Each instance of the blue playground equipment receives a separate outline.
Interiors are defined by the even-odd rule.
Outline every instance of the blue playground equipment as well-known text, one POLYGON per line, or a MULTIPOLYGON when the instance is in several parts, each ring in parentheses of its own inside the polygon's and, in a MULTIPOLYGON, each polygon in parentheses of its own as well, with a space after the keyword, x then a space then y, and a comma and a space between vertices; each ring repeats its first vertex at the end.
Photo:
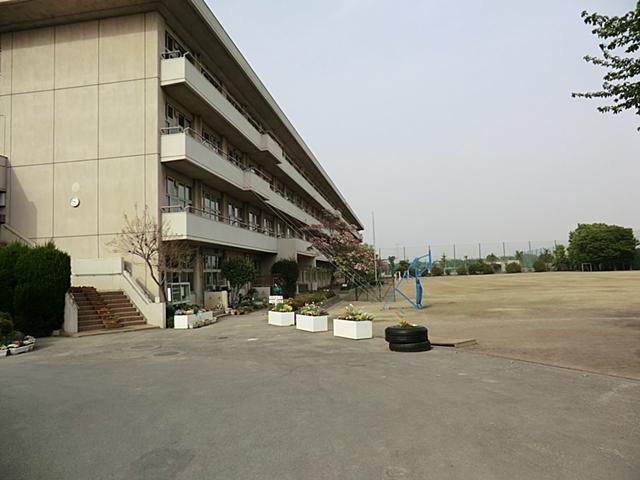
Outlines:
POLYGON ((423 289, 420 279, 423 273, 430 269, 432 266, 432 252, 430 248, 427 254, 414 258, 410 266, 402 274, 400 281, 396 285, 395 278, 393 287, 386 296, 382 309, 386 308, 392 297, 397 293, 400 295, 416 309, 422 309, 423 307, 422 303, 423 289), (409 281, 411 276, 410 271, 412 267, 414 272, 416 293, 416 297, 415 302, 400 290, 400 288, 404 281, 409 281), (422 269, 420 263, 425 258, 427 259, 426 266, 422 269))

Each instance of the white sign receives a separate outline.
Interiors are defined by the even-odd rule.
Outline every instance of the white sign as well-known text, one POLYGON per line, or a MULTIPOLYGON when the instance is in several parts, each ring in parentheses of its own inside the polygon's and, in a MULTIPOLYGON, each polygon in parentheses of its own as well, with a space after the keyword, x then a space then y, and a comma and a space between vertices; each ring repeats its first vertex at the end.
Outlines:
POLYGON ((269 304, 273 304, 282 303, 284 298, 282 295, 272 295, 270 296, 269 297, 269 304))

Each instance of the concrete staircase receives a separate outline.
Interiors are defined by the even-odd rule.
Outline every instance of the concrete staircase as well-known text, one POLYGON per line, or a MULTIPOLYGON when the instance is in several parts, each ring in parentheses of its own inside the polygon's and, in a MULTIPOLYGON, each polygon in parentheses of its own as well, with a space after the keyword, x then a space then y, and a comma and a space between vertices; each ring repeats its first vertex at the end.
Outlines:
POLYGON ((78 307, 78 332, 83 332, 101 330, 106 330, 109 324, 113 327, 113 320, 117 321, 117 327, 128 327, 146 325, 146 321, 122 291, 110 291, 98 292, 94 287, 73 287, 70 291, 78 307))

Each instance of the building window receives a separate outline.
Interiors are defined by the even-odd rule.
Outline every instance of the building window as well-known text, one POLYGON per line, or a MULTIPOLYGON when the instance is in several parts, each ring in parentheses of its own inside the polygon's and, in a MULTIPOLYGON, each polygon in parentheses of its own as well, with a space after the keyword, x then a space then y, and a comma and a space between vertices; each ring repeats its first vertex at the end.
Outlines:
POLYGON ((191 186, 180 182, 170 177, 167 177, 166 186, 166 204, 170 207, 175 207, 183 209, 192 205, 192 190, 191 186))
POLYGON ((204 254, 203 259, 204 285, 205 291, 218 291, 226 287, 226 281, 223 276, 221 271, 223 259, 222 255, 218 253, 214 254, 204 254))
POLYGON ((184 129, 191 127, 191 121, 186 114, 182 113, 171 104, 167 103, 165 109, 165 125, 167 128, 176 127, 181 127, 184 129))
POLYGON ((218 195, 214 193, 204 190, 202 197, 202 204, 203 216, 212 220, 219 221, 220 211, 220 200, 218 195))
POLYGON ((256 231, 258 230, 259 226, 259 218, 258 214, 255 213, 250 211, 248 216, 249 220, 249 230, 256 231))
POLYGON ((273 221, 272 219, 267 217, 263 217, 263 227, 264 233, 265 233, 272 236, 274 235, 274 226, 273 221))
POLYGON ((202 135, 206 145, 215 150, 220 152, 222 148, 222 141, 221 136, 209 129, 203 126, 202 135))
POLYGON ((168 53, 175 53, 176 57, 184 55, 186 51, 184 47, 168 32, 165 32, 165 51, 168 53))
POLYGON ((241 168, 243 168, 244 164, 243 159, 244 155, 241 151, 230 145, 228 155, 229 160, 237 166, 241 168))
POLYGON ((229 202, 228 209, 228 213, 229 221, 230 225, 235 226, 241 226, 243 223, 243 212, 242 208, 229 202))

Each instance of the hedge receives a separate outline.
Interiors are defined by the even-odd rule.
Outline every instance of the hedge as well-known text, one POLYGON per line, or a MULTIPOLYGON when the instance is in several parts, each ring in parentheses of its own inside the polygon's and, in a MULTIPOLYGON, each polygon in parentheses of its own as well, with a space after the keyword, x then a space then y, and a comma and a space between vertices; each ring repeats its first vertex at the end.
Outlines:
POLYGON ((14 295, 16 284, 15 266, 19 257, 30 250, 28 246, 16 242, 7 246, 0 248, 0 312, 13 312, 14 295))
POLYGON ((5 289, 0 296, 0 310, 5 311, 13 316, 15 328, 26 334, 36 336, 48 336, 55 330, 61 328, 64 318, 65 295, 69 288, 71 275, 70 258, 67 254, 57 249, 52 242, 47 245, 31 248, 15 244, 0 248, 0 288, 5 289))

